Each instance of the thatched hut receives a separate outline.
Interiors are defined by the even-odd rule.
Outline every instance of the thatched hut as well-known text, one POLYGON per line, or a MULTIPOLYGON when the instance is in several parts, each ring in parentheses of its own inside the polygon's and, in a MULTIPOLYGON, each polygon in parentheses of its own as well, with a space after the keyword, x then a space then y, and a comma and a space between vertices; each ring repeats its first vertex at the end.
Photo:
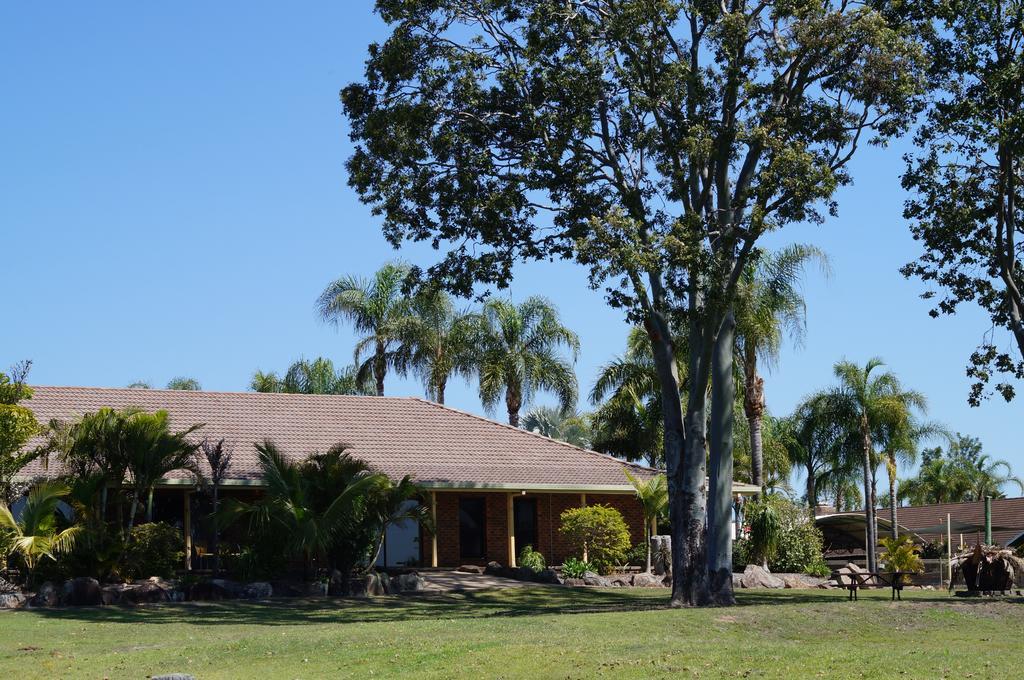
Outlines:
POLYGON ((1005 594, 1009 590, 1024 588, 1024 559, 1017 556, 1011 550, 994 546, 984 546, 979 544, 972 549, 954 555, 951 560, 952 572, 950 591, 962 580, 968 591, 992 594, 998 591, 1005 594))

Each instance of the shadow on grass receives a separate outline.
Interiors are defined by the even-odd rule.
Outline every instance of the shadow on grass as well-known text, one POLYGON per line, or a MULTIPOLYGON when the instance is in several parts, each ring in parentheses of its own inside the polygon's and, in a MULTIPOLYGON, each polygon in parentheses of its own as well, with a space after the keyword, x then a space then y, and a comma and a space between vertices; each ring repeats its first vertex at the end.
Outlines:
MULTIPOLYGON (((540 587, 404 596, 392 596, 361 600, 337 598, 287 598, 253 601, 190 602, 134 607, 91 607, 56 609, 35 609, 11 614, 17 616, 35 616, 58 620, 131 624, 246 625, 276 626, 280 625, 378 623, 421 620, 485 619, 511 617, 649 611, 669 609, 668 590, 619 590, 540 587)), ((847 602, 845 591, 739 591, 737 607, 827 604, 839 605, 847 602)), ((915 608, 922 605, 951 604, 984 605, 993 601, 988 599, 953 599, 939 592, 909 597, 896 604, 915 608)), ((849 602, 851 606, 870 606, 870 602, 889 601, 888 593, 876 592, 862 595, 860 602, 849 602)))

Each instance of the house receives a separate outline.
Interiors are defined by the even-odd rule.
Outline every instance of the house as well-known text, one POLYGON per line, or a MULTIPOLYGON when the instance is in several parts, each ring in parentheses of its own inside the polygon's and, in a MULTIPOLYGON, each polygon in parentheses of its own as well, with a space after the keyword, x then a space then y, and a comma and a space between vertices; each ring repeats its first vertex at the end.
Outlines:
MULTIPOLYGON (((32 399, 24 402, 42 423, 54 419, 69 421, 104 407, 168 411, 174 429, 203 424, 198 436, 225 440, 234 451, 233 464, 221 495, 254 495, 262 485, 254 443, 269 439, 296 461, 340 443, 353 455, 396 480, 409 474, 424 490, 437 528, 432 535, 415 526, 395 527, 388 533, 382 562, 388 566, 407 564, 435 567, 451 567, 494 560, 513 566, 520 547, 530 544, 555 565, 570 556, 570 548, 559 533, 560 513, 569 508, 599 503, 616 507, 627 521, 633 543, 644 541, 643 511, 624 472, 648 479, 657 471, 418 398, 65 387, 35 387, 32 399)), ((206 495, 197 492, 196 482, 185 472, 164 479, 154 496, 155 519, 182 526, 189 555, 202 555, 206 548, 206 533, 197 518, 208 515, 206 495)), ((39 460, 21 473, 28 477, 58 475, 54 462, 45 468, 39 460)))

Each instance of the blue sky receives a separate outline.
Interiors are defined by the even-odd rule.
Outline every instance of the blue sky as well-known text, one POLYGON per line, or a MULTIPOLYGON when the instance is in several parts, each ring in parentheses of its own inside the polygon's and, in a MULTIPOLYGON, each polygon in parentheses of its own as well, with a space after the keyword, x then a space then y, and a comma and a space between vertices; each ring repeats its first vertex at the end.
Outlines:
MULTIPOLYGON (((175 375, 195 376, 207 390, 244 390, 254 369, 283 370, 293 358, 325 355, 342 365, 351 360, 352 335, 321 324, 314 315, 313 300, 329 281, 345 273, 368 274, 395 254, 380 235, 379 224, 346 185, 345 161, 351 150, 338 99, 339 88, 361 76, 366 44, 386 34, 370 2, 268 3, 5 3, 0 9, 0 188, 0 240, 2 244, 0 366, 31 357, 36 384, 122 386, 141 378, 159 386, 175 375)), ((842 357, 860 362, 878 354, 911 386, 929 396, 931 418, 981 438, 987 452, 1009 460, 1024 473, 1024 459, 1013 424, 1019 406, 994 400, 975 410, 966 404, 965 360, 988 327, 983 315, 968 307, 955 318, 931 320, 918 282, 904 280, 896 270, 918 253, 900 213, 904 197, 898 181, 905 140, 884 149, 866 149, 854 162, 855 185, 840 191, 840 217, 820 226, 798 226, 773 235, 768 243, 812 242, 831 254, 833 273, 830 282, 813 273, 806 282, 810 331, 803 348, 788 347, 765 383, 770 410, 785 415, 802 396, 831 382, 831 365, 842 357)), ((599 365, 621 350, 627 326, 586 284, 584 272, 570 265, 542 263, 520 267, 510 291, 515 299, 538 293, 550 297, 583 340, 577 370, 586 391, 599 365)), ((480 412, 474 388, 460 384, 449 387, 449 404, 480 412)), ((386 386, 391 395, 421 395, 419 384, 392 378, 386 386)), ((428 265, 435 255, 423 248, 402 250, 401 258, 428 265)))

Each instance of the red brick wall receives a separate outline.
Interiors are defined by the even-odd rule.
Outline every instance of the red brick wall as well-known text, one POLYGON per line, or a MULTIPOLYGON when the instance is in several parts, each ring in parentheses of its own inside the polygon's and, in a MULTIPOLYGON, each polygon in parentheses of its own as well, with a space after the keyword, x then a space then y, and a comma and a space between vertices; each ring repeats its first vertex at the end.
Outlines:
MULTIPOLYGON (((505 564, 509 563, 507 532, 507 511, 508 495, 504 492, 464 493, 453 492, 437 492, 437 520, 438 564, 442 567, 454 567, 467 562, 482 564, 492 560, 505 564), (458 501, 460 497, 484 497, 486 501, 486 557, 481 560, 467 560, 460 557, 458 517, 458 501)), ((533 548, 543 554, 549 564, 558 565, 572 555, 572 550, 559 531, 561 513, 567 509, 581 506, 581 494, 529 493, 524 497, 537 499, 537 543, 533 548)), ((620 510, 629 527, 633 544, 644 541, 642 509, 635 497, 629 494, 587 494, 587 504, 605 504, 620 510)), ((430 565, 431 539, 425 533, 421 541, 422 564, 430 565)), ((517 552, 524 546, 517 544, 517 552)))

